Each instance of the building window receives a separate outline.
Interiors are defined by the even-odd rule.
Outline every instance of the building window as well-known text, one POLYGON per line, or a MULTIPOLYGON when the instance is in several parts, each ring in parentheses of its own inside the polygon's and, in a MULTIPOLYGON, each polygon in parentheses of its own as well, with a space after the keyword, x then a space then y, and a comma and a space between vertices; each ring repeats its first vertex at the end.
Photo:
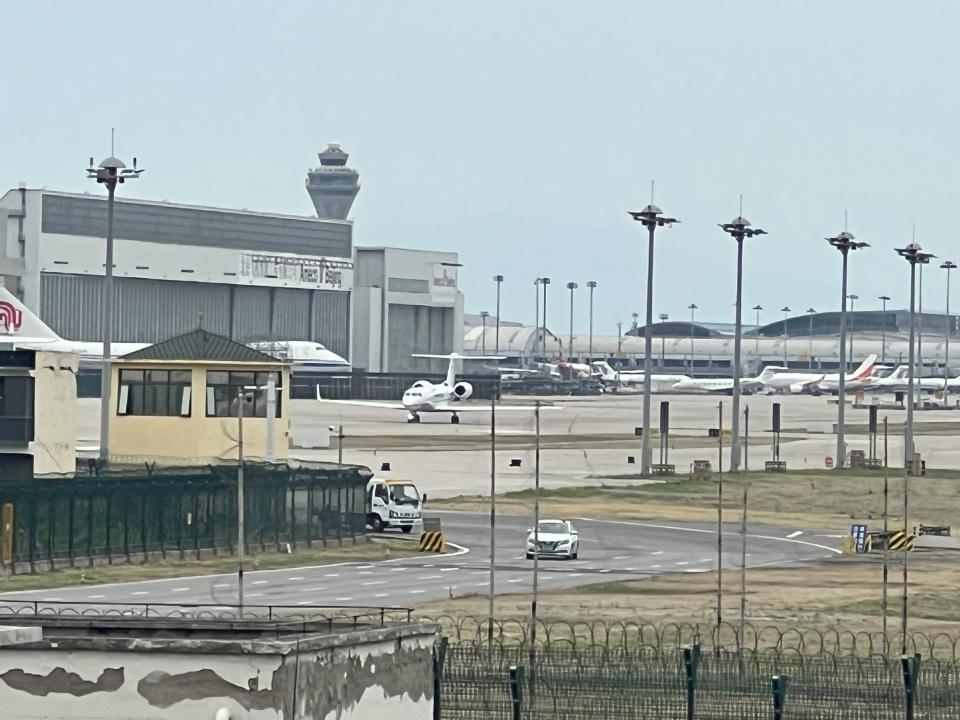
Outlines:
POLYGON ((280 373, 243 371, 207 371, 207 394, 206 413, 208 417, 238 417, 238 399, 242 391, 244 400, 243 411, 244 417, 267 417, 267 387, 268 379, 272 374, 275 384, 275 417, 281 417, 281 380, 280 373))
POLYGON ((191 372, 187 370, 120 370, 117 415, 158 416, 172 416, 189 417, 191 413, 191 372))

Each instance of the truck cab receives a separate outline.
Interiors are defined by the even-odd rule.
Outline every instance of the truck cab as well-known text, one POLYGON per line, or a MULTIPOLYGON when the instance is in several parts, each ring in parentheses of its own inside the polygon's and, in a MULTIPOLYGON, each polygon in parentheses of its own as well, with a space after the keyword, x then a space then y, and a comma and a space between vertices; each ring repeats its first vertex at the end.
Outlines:
POLYGON ((417 487, 412 482, 404 480, 386 480, 374 477, 368 482, 366 493, 367 524, 374 532, 380 532, 387 528, 398 528, 405 533, 412 532, 414 525, 422 520, 422 499, 417 487))

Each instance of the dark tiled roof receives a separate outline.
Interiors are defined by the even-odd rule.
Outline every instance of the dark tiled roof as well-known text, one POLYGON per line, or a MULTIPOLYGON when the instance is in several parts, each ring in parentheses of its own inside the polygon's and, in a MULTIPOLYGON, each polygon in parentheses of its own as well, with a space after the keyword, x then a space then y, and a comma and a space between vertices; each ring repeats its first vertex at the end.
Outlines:
POLYGON ((224 337, 201 329, 197 329, 192 331, 166 340, 123 356, 123 360, 171 360, 278 363, 276 358, 224 337))

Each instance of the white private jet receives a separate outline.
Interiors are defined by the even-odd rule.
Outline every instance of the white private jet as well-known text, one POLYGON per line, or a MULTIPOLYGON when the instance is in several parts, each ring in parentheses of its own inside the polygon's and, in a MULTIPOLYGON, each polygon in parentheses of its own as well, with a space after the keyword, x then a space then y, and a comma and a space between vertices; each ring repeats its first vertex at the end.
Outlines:
MULTIPOLYGON (((876 369, 877 356, 874 354, 867 357, 856 371, 845 376, 845 391, 850 392, 870 387, 878 379, 873 376, 876 369)), ((839 393, 839 374, 833 374, 824 377, 818 384, 818 390, 834 394, 839 393)))
MULTIPOLYGON (((5 288, 0 285, 0 343, 9 342, 25 349, 78 354, 82 365, 102 363, 103 344, 98 342, 71 341, 62 338, 5 288)), ((319 343, 310 341, 273 341, 248 343, 250 347, 283 360, 290 360, 293 370, 337 369, 348 367, 348 362, 319 343)), ((111 346, 111 357, 118 357, 147 347, 152 343, 113 342, 111 346)))
MULTIPOLYGON (((734 386, 733 378, 725 377, 723 378, 687 378, 676 383, 672 386, 673 390, 681 392, 732 394, 734 386)), ((774 366, 766 366, 759 375, 753 378, 740 378, 740 389, 743 394, 751 394, 761 389, 777 372, 787 369, 774 366)))
MULTIPOLYGON (((875 379, 866 389, 877 392, 908 392, 909 386, 908 371, 909 365, 900 365, 887 377, 875 379)), ((960 377, 953 377, 946 380, 942 377, 922 377, 915 376, 914 381, 915 393, 929 393, 941 391, 948 389, 952 392, 960 388, 960 377)))
MULTIPOLYGON (((615 370, 605 361, 597 361, 590 364, 592 372, 602 380, 613 385, 634 390, 641 390, 644 382, 644 371, 621 371, 615 370)), ((651 391, 658 393, 671 391, 675 384, 690 379, 689 376, 676 374, 659 374, 653 373, 651 377, 651 391)))
MULTIPOLYGON (((829 374, 819 373, 789 371, 775 373, 764 385, 765 389, 772 391, 791 394, 829 392, 837 392, 839 377, 838 373, 829 374)), ((853 390, 852 384, 861 382, 870 375, 876 360, 876 355, 869 355, 854 372, 846 375, 845 379, 848 389, 853 390)))
MULTIPOLYGON (((317 400, 324 403, 402 410, 407 411, 407 423, 417 423, 421 421, 420 414, 428 412, 445 412, 451 414, 450 423, 459 425, 460 419, 458 414, 462 412, 491 412, 487 404, 467 405, 462 403, 472 395, 473 389, 469 382, 456 382, 455 372, 455 364, 457 360, 474 360, 487 361, 505 359, 501 356, 467 356, 454 353, 446 355, 426 354, 413 354, 412 357, 443 359, 449 359, 449 364, 445 380, 437 385, 425 380, 416 381, 403 395, 399 403, 356 400, 335 400, 322 398, 317 385, 317 400)), ((514 411, 533 411, 533 405, 510 406, 497 404, 497 410, 514 411)), ((544 406, 554 408, 558 406, 544 406)))

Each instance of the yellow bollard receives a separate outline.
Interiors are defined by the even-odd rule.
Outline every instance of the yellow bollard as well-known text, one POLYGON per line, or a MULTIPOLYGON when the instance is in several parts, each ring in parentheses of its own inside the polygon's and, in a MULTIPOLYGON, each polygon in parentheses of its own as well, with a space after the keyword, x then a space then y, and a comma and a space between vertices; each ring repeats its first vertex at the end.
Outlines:
POLYGON ((843 537, 842 542, 842 554, 846 555, 850 555, 854 554, 854 538, 848 535, 843 537))

